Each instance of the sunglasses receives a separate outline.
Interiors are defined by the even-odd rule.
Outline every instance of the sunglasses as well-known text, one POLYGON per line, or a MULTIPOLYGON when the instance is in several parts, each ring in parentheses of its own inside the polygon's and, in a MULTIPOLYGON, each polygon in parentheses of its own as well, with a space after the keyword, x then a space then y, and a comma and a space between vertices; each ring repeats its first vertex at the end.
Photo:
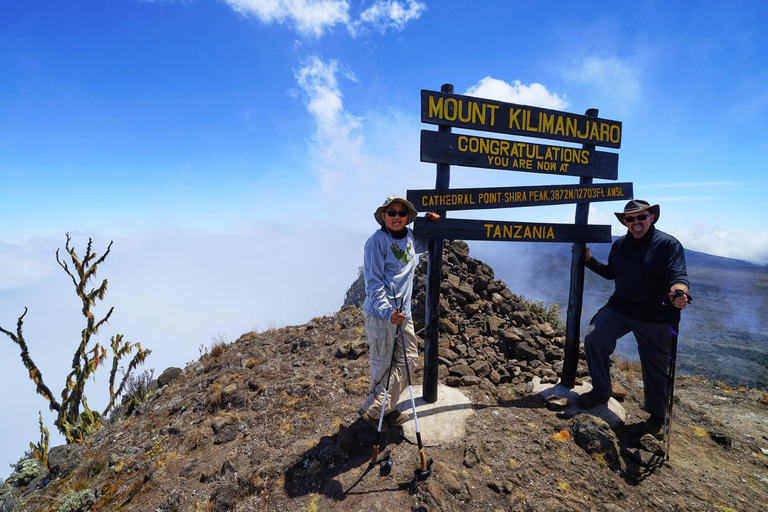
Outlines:
POLYGON ((642 215, 632 216, 624 216, 624 220, 628 223, 633 223, 635 220, 644 221, 650 216, 647 214, 640 214, 642 215))
POLYGON ((399 210, 397 211, 393 210, 389 210, 385 212, 389 217, 393 217, 397 216, 401 217, 405 217, 409 215, 409 212, 406 210, 399 210))

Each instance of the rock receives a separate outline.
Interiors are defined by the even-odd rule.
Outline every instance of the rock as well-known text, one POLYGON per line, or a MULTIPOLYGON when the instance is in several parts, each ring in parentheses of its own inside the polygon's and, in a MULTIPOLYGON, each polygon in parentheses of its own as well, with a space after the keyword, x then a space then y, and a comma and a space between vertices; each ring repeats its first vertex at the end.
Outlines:
POLYGON ((211 494, 209 501, 212 512, 225 512, 234 510, 239 498, 240 492, 239 487, 233 483, 228 482, 219 485, 214 488, 211 494))
POLYGON ((472 304, 468 304, 464 306, 464 311, 468 318, 470 318, 478 314, 482 311, 482 304, 478 303, 474 303, 472 304))
POLYGON ((453 362, 459 359, 459 355, 455 352, 447 348, 443 347, 438 347, 438 357, 442 357, 451 362, 453 362))
POLYGON ((627 392, 625 388, 621 384, 617 382, 612 382, 612 397, 620 401, 624 400, 626 398, 627 392))
POLYGON ((522 310, 514 311, 510 316, 510 320, 514 321, 520 326, 527 326, 531 325, 531 321, 532 321, 530 312, 522 310))
POLYGON ((620 452, 617 438, 615 434, 604 420, 588 414, 581 413, 577 415, 572 419, 572 423, 576 444, 582 448, 589 454, 601 457, 610 468, 616 470, 620 468, 620 452))
POLYGON ((479 385, 483 380, 482 378, 475 376, 462 376, 461 379, 461 384, 464 386, 470 386, 479 385))
POLYGON ((438 322, 440 330, 450 335, 455 335, 459 334, 459 327, 455 323, 450 320, 446 318, 439 318, 438 322))
POLYGON ((489 294, 497 293, 506 288, 506 283, 500 280, 494 280, 489 282, 486 288, 486 292, 489 294))
POLYGON ((500 338, 504 341, 508 343, 515 344, 524 340, 512 329, 500 329, 497 333, 500 338))
POLYGON ((651 467, 657 465, 661 460, 659 455, 645 450, 639 449, 632 449, 627 452, 641 465, 647 467, 651 467))
POLYGON ((491 373, 491 368, 487 361, 479 360, 469 366, 474 372, 475 375, 482 378, 487 376, 491 373))
POLYGON ((471 469, 481 462, 481 452, 480 448, 476 445, 471 444, 467 444, 465 447, 463 461, 464 466, 471 469))
POLYGON ((449 374, 449 376, 445 378, 445 382, 446 386, 453 387, 458 387, 462 386, 461 377, 455 376, 450 376, 449 374))
POLYGON ((500 318, 495 316, 490 316, 487 320, 486 324, 487 332, 491 334, 495 334, 504 323, 504 320, 500 318))
POLYGON ((170 367, 165 370, 162 373, 158 378, 158 382, 160 389, 166 386, 170 383, 178 378, 182 374, 182 370, 177 367, 170 367))
POLYGON ((661 441, 657 439, 652 435, 648 433, 643 435, 637 442, 638 447, 645 451, 658 455, 664 455, 664 449, 661 441))
POLYGON ((471 367, 466 364, 456 364, 449 369, 449 374, 460 377, 467 376, 474 376, 475 374, 471 367))
POLYGON ((80 445, 62 445, 51 448, 49 452, 48 466, 52 475, 59 477, 65 477, 77 468, 81 461, 80 450, 80 445))
POLYGON ((536 324, 539 330, 542 335, 548 338, 552 338, 555 336, 555 332, 551 325, 545 322, 545 323, 536 324))
POLYGON ((147 386, 147 390, 150 395, 160 389, 160 385, 158 379, 152 379, 147 386))
POLYGON ((545 361, 546 359, 544 355, 541 351, 534 348, 527 343, 518 343, 515 348, 515 357, 518 359, 530 360, 533 359, 541 361, 545 361))
POLYGON ((242 393, 238 391, 237 385, 233 383, 225 387, 221 392, 221 403, 222 407, 242 407, 247 405, 247 401, 242 393))
POLYGON ((443 462, 439 461, 433 464, 433 471, 436 477, 445 487, 448 492, 454 496, 460 494, 463 490, 463 488, 449 467, 443 462))
POLYGON ((709 432, 710 438, 718 444, 730 448, 732 445, 732 441, 731 437, 724 433, 720 432, 709 432))
POLYGON ((234 417, 228 415, 215 418, 211 424, 211 427, 214 433, 214 439, 213 443, 215 445, 228 443, 236 439, 238 434, 238 426, 234 417))
POLYGON ((559 398, 553 395, 546 399, 547 408, 552 411, 561 411, 566 409, 570 404, 567 398, 559 398))

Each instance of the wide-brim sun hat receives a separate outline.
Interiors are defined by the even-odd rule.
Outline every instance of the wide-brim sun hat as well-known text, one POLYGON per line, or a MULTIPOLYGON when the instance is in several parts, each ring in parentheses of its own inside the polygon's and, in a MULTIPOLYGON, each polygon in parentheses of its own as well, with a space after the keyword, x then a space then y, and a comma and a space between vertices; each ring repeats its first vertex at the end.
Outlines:
POLYGON ((654 224, 658 221, 660 214, 660 208, 658 204, 651 206, 647 201, 641 200, 636 200, 632 199, 625 206, 623 212, 614 212, 619 221, 623 224, 625 215, 631 214, 643 211, 647 211, 654 215, 653 224, 654 224))
POLYGON ((384 222, 382 218, 382 214, 389 205, 396 202, 403 204, 407 209, 409 213, 408 222, 409 223, 413 222, 416 218, 418 214, 412 203, 407 200, 403 195, 390 195, 381 206, 377 208, 374 214, 374 217, 381 226, 384 226, 384 222))

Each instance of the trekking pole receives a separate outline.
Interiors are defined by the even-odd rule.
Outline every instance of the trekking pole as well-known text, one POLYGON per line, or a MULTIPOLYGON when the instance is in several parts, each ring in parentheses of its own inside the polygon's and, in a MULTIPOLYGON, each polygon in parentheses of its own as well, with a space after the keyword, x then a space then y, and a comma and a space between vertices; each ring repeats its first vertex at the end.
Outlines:
MULTIPOLYGON (((427 459, 425 455, 419 428, 415 403, 412 388, 412 383, 409 368, 406 347, 402 330, 400 325, 398 331, 402 347, 406 373, 408 383, 413 416, 420 462, 419 466, 414 471, 414 476, 417 481, 422 481, 428 478, 431 474, 431 468, 433 461, 431 458, 427 459)), ((397 309, 400 310, 399 304, 397 309)))
MULTIPOLYGON (((671 341, 668 373, 667 402, 665 413, 663 434, 664 442, 664 447, 665 459, 669 460, 671 429, 671 421, 672 409, 674 401, 674 383, 676 367, 676 357, 678 340, 679 322, 678 321, 674 327, 669 325, 669 329, 673 336, 671 341)), ((688 302, 692 302, 692 298, 680 289, 676 289, 674 293, 675 298, 686 294, 688 302)))
POLYGON ((669 328, 673 335, 670 350, 668 374, 667 405, 665 413, 663 434, 665 449, 664 447, 665 459, 669 460, 670 439, 671 431, 671 421, 672 409, 674 401, 674 384, 676 365, 676 358, 678 335, 677 331, 671 325, 669 328))

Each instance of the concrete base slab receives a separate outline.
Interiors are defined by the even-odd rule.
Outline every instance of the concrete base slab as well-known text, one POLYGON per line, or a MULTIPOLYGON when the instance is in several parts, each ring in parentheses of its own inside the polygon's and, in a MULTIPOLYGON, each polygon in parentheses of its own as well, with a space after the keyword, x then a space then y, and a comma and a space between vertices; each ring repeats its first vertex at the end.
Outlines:
POLYGON ((563 412, 566 418, 570 418, 580 412, 583 412, 600 418, 605 421, 613 428, 626 422, 627 416, 625 409, 615 399, 611 398, 607 403, 596 406, 590 409, 584 409, 575 404, 578 396, 591 390, 593 388, 589 382, 572 388, 568 388, 560 384, 541 384, 541 379, 537 377, 532 378, 533 388, 533 393, 541 394, 546 399, 553 395, 559 398, 567 398, 570 404, 563 412))
MULTIPOLYGON (((439 384, 437 393, 438 399, 435 403, 429 404, 422 397, 422 384, 413 386, 414 401, 416 409, 416 415, 423 446, 435 446, 461 440, 466 434, 465 428, 467 419, 475 413, 470 399, 458 389, 439 384)), ((417 444, 415 424, 413 420, 413 409, 407 388, 401 396, 405 398, 398 403, 396 407, 401 413, 408 415, 409 421, 403 425, 404 437, 413 444, 417 444)))

